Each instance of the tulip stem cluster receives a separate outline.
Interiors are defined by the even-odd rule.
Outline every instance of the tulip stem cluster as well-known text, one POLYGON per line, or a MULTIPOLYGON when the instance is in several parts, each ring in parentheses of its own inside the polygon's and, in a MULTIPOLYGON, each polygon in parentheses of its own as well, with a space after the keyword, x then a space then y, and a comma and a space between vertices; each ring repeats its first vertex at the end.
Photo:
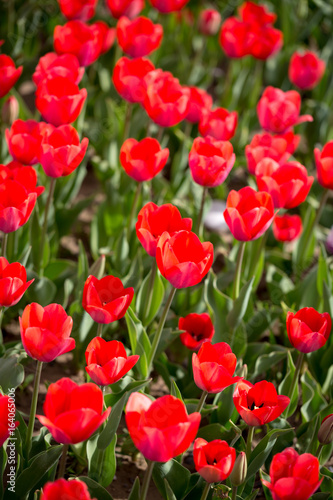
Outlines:
POLYGON ((154 461, 148 461, 147 459, 147 467, 143 481, 141 493, 140 500, 146 500, 146 498, 148 491, 149 486, 151 479, 152 474, 155 463, 154 461))
POLYGON ((127 239, 129 242, 131 234, 131 229, 132 223, 134 216, 136 213, 136 209, 140 195, 141 191, 141 183, 138 183, 135 194, 128 222, 127 227, 127 239))
POLYGON ((36 368, 34 384, 31 406, 28 426, 26 436, 26 459, 28 462, 31 444, 34 427, 36 413, 38 397, 39 387, 43 362, 38 360, 36 368))
POLYGON ((205 403, 208 393, 207 391, 203 391, 197 407, 196 410, 196 412, 200 413, 205 403))
POLYGON ((2 247, 2 257, 6 258, 7 245, 8 235, 9 234, 5 233, 3 234, 2 247))
POLYGON ((247 463, 249 463, 252 447, 252 442, 254 434, 254 430, 255 430, 254 426, 250 426, 248 432, 247 440, 246 445, 246 453, 247 463))
MULTIPOLYGON (((304 353, 300 351, 297 361, 293 378, 290 388, 288 396, 290 400, 291 403, 292 401, 296 386, 298 382, 299 377, 303 363, 304 357, 304 353)), ((291 415, 289 415, 289 411, 290 405, 288 406, 286 410, 286 414, 285 418, 287 418, 291 415)))
POLYGON ((63 445, 62 453, 59 464, 58 475, 58 479, 63 478, 65 473, 66 467, 67 455, 69 447, 68 443, 63 445))
POLYGON ((204 186, 202 196, 200 209, 198 217, 197 226, 197 232, 200 238, 201 237, 203 236, 203 226, 202 221, 204 209, 205 202, 208 190, 208 188, 204 186))
POLYGON ((211 486, 210 483, 207 482, 204 489, 200 500, 206 500, 208 496, 209 492, 211 486))
MULTIPOLYGON (((56 178, 52 177, 50 183, 48 197, 46 203, 44 215, 44 220, 42 229, 41 242, 41 246, 40 246, 42 254, 41 255, 41 261, 39 264, 40 268, 39 270, 42 277, 43 273, 43 269, 44 251, 45 242, 48 222, 48 215, 51 204, 53 198, 55 187, 56 182, 56 178)), ((36 273, 39 274, 39 272, 36 273)))
POLYGON ((148 296, 143 316, 143 323, 146 323, 145 322, 148 317, 152 301, 153 296, 154 286, 157 270, 157 264, 156 259, 154 259, 152 265, 151 272, 149 280, 149 283, 148 296))
POLYGON ((236 264, 235 276, 234 281, 232 297, 234 301, 238 298, 240 287, 241 274, 243 258, 244 256, 245 246, 246 242, 240 242, 240 246, 239 246, 236 264))

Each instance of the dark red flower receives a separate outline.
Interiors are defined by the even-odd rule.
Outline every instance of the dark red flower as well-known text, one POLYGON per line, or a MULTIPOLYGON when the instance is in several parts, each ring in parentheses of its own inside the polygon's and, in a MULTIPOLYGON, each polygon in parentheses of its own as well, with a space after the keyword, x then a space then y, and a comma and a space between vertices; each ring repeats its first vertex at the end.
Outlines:
POLYGON ((286 396, 278 395, 273 384, 264 380, 253 385, 249 381, 243 380, 238 382, 233 396, 233 401, 238 412, 244 421, 250 426, 258 426, 263 425, 274 420, 280 416, 290 403, 290 399, 286 396))
POLYGON ((235 58, 242 58, 249 54, 248 26, 244 22, 240 20, 235 17, 230 17, 223 22, 219 36, 219 42, 224 51, 228 57, 235 58))
POLYGON ((0 307, 9 307, 18 303, 29 286, 30 286, 34 279, 27 282, 27 275, 25 267, 18 262, 10 263, 3 257, 0 257, 0 307))
POLYGON ((314 152, 316 164, 318 181, 324 188, 333 190, 333 141, 328 141, 330 142, 326 143, 321 151, 317 148, 315 148, 314 152))
POLYGON ((118 19, 122 16, 127 16, 130 20, 138 16, 144 7, 144 0, 106 0, 107 7, 108 7, 111 13, 114 18, 118 19))
POLYGON ((300 216, 296 215, 290 215, 286 214, 281 216, 276 216, 273 222, 273 232, 274 236, 278 241, 283 242, 289 242, 293 241, 299 237, 302 232, 302 220, 300 216))
POLYGON ((77 58, 74 54, 65 54, 59 55, 54 52, 49 52, 39 59, 38 64, 32 77, 37 87, 43 79, 49 76, 62 76, 72 80, 74 83, 78 84, 82 79, 84 72, 84 68, 80 68, 79 62, 77 58))
POLYGON ((216 109, 209 110, 205 109, 203 110, 201 119, 199 123, 199 131, 201 135, 205 137, 209 135, 213 137, 218 140, 226 141, 231 139, 234 135, 236 130, 238 120, 238 116, 237 112, 230 112, 223 108, 214 108, 216 109))
POLYGON ((0 231, 7 233, 15 231, 20 227, 27 222, 35 205, 37 197, 37 193, 29 193, 19 182, 11 180, 6 180, 0 184, 0 231))
POLYGON ((201 33, 208 36, 213 36, 218 32, 221 22, 221 14, 215 9, 205 9, 200 11, 199 15, 198 24, 198 28, 201 33))
POLYGON ((119 19, 117 26, 117 38, 120 46, 124 52, 134 58, 146 56, 157 49, 160 45, 163 37, 163 27, 159 24, 154 24, 149 18, 141 16, 131 21, 131 20, 124 16, 119 19))
POLYGON ((149 0, 152 6, 158 10, 162 13, 166 13, 175 12, 180 10, 190 1, 188 0, 149 0))
POLYGON ((281 31, 274 28, 270 26, 260 26, 253 25, 251 28, 251 32, 249 36, 250 44, 250 55, 257 59, 261 60, 265 60, 276 53, 282 48, 283 42, 283 34, 281 31))
POLYGON ((305 51, 304 53, 296 52, 291 56, 288 74, 290 80, 293 84, 301 89, 312 89, 319 83, 325 71, 326 66, 324 61, 319 58, 313 51, 305 51))
POLYGON ((231 473, 236 459, 236 450, 228 445, 228 442, 218 439, 208 442, 204 439, 198 437, 194 442, 193 457, 196 470, 205 481, 209 483, 212 483, 224 481, 231 473))
POLYGON ((8 56, 4 54, 0 54, 0 98, 4 97, 10 90, 15 84, 21 75, 23 68, 23 66, 16 68, 13 60, 8 56))
POLYGON ((59 6, 62 14, 69 20, 76 20, 87 21, 95 15, 95 11, 98 0, 58 0, 59 6))
POLYGON ((199 314, 195 313, 191 313, 184 317, 179 318, 178 327, 179 330, 183 330, 184 332, 180 334, 180 339, 183 344, 188 348, 192 350, 197 350, 201 347, 204 342, 211 341, 214 335, 214 326, 210 317, 209 314, 205 313, 199 314))
POLYGON ((204 90, 200 88, 196 87, 187 87, 189 91, 189 96, 190 96, 188 112, 185 118, 188 121, 192 123, 198 123, 202 117, 203 112, 204 108, 209 110, 212 108, 213 100, 211 96, 204 90))
POLYGON ((146 137, 140 141, 133 139, 127 139, 123 144, 120 151, 120 163, 128 175, 138 182, 143 182, 151 179, 157 175, 165 166, 169 156, 169 152, 168 148, 162 149, 158 141, 153 138, 146 137))
POLYGON ((136 233, 140 242, 148 254, 154 258, 156 255, 156 249, 160 236, 166 231, 172 236, 177 232, 181 230, 191 231, 192 225, 192 219, 188 218, 182 218, 178 209, 173 204, 166 204, 158 206, 152 202, 149 202, 141 209, 138 215, 138 219, 136 225, 136 233))
POLYGON ((37 164, 39 161, 40 149, 43 136, 49 126, 43 122, 37 122, 34 120, 30 120, 24 121, 18 118, 12 125, 10 129, 6 129, 6 139, 9 152, 13 158, 15 160, 25 165, 30 165, 37 164))
POLYGON ((18 420, 12 424, 12 414, 16 415, 15 414, 15 400, 10 396, 0 394, 0 446, 2 447, 4 443, 9 437, 14 435, 12 433, 19 424, 18 420))
POLYGON ((25 166, 18 162, 13 161, 5 165, 0 165, 0 183, 6 180, 13 180, 23 185, 28 193, 36 193, 38 198, 44 191, 46 189, 42 186, 37 186, 37 174, 34 168, 29 166, 25 166))
POLYGON ((148 59, 142 58, 130 59, 126 57, 122 57, 117 62, 114 68, 113 73, 112 80, 117 91, 121 96, 121 97, 129 102, 143 102, 145 98, 147 89, 147 84, 145 78, 149 72, 153 71, 155 68, 152 62, 148 59))
POLYGON ((98 500, 91 498, 87 485, 82 481, 76 479, 70 480, 66 480, 62 478, 54 482, 50 482, 46 483, 43 487, 42 493, 41 500, 57 500, 61 499, 66 500, 98 500))
POLYGON ((266 6, 264 5, 257 4, 251 1, 246 1, 239 7, 238 11, 241 18, 244 22, 252 23, 256 23, 262 26, 269 24, 273 24, 276 20, 276 14, 268 11, 266 6))
POLYGON ((288 312, 287 317, 286 324, 288 336, 291 343, 299 352, 307 353, 315 351, 319 349, 325 345, 329 337, 331 331, 332 323, 330 315, 326 313, 321 314, 311 307, 306 307, 301 309, 297 313, 288 312))

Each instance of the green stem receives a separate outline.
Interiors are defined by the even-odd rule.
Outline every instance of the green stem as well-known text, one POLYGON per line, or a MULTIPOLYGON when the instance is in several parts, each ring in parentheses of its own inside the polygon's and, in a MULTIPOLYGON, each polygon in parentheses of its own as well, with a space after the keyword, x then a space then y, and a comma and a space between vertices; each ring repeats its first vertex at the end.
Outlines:
MULTIPOLYGON (((304 353, 300 352, 297 361, 293 379, 290 388, 288 395, 289 399, 290 397, 290 402, 292 402, 292 400, 296 386, 298 382, 299 376, 302 366, 304 358, 304 353)), ((286 414, 288 414, 288 407, 286 410, 286 414)))
POLYGON ((204 489, 200 500, 206 500, 208 496, 211 485, 210 483, 206 483, 205 487, 204 489))
POLYGON ((1 307, 0 310, 0 346, 3 342, 2 326, 2 322, 4 313, 4 307, 1 307))
POLYGON ((131 234, 131 229, 132 223, 137 207, 137 206, 141 191, 141 183, 138 183, 137 186, 130 214, 127 226, 127 239, 129 242, 131 234))
POLYGON ((43 277, 43 271, 44 249, 47 230, 48 220, 48 215, 51 204, 53 198, 55 187, 56 182, 56 178, 51 178, 48 197, 47 200, 44 213, 44 220, 42 229, 41 242, 41 260, 39 264, 39 269, 37 270, 37 274, 39 274, 43 277))
POLYGON ((238 251, 236 266, 236 267, 233 290, 232 297, 234 301, 238 298, 240 286, 240 281, 242 268, 242 264, 244 255, 245 247, 246 242, 240 242, 240 245, 238 251))
POLYGON ((247 462, 249 463, 252 447, 252 442, 255 428, 252 426, 250 426, 248 432, 246 447, 246 454, 247 462))
POLYGON ((102 337, 103 329, 103 323, 98 323, 97 332, 97 337, 102 337))
POLYGON ((232 489, 232 500, 236 500, 237 496, 237 488, 238 490, 237 486, 233 486, 232 489))
POLYGON ((39 387, 43 363, 38 360, 35 375, 34 385, 31 406, 29 420, 26 436, 26 459, 28 462, 31 444, 34 427, 36 413, 38 397, 39 387))
POLYGON ((146 500, 147 495, 150 482, 155 462, 147 460, 147 467, 143 481, 141 493, 140 500, 146 500))
POLYGON ((69 447, 69 444, 64 444, 63 446, 62 453, 59 464, 58 474, 57 478, 59 479, 64 477, 65 472, 66 468, 67 455, 69 447))
POLYGON ((157 263, 155 258, 153 261, 149 280, 148 297, 144 311, 143 316, 143 323, 144 325, 147 318, 148 318, 151 306, 153 295, 154 289, 154 285, 157 272, 157 263))
POLYGON ((208 393, 207 391, 203 391, 197 407, 195 411, 200 413, 205 403, 206 399, 208 395, 208 393))
POLYGON ((318 460, 320 460, 320 456, 321 456, 322 449, 324 445, 320 443, 318 447, 316 453, 316 457, 317 455, 318 460))
POLYGON ((2 257, 6 258, 7 244, 8 238, 8 234, 6 233, 4 233, 2 243, 2 257))
POLYGON ((203 237, 203 226, 202 221, 204 209, 205 202, 208 190, 207 186, 203 188, 201 203, 197 224, 197 233, 201 239, 202 235, 203 237))
POLYGON ((130 132, 131 117, 133 108, 133 104, 129 102, 127 102, 125 116, 125 121, 124 125, 123 138, 122 142, 126 142, 124 141, 128 138, 129 130, 130 132))
POLYGON ((163 136, 164 129, 160 126, 159 125, 157 134, 156 138, 157 140, 161 145, 161 143, 163 136))
POLYGON ((262 237, 260 239, 260 243, 257 249, 255 245, 252 244, 255 242, 252 242, 251 251, 251 255, 250 259, 249 270, 247 275, 249 280, 251 278, 256 275, 257 268, 259 264, 262 251, 264 251, 268 235, 268 231, 266 231, 262 237))
POLYGON ((150 373, 152 368, 153 363, 160 340, 165 322, 171 305, 173 299, 176 292, 176 288, 172 287, 168 298, 163 310, 153 341, 148 359, 148 373, 150 373))

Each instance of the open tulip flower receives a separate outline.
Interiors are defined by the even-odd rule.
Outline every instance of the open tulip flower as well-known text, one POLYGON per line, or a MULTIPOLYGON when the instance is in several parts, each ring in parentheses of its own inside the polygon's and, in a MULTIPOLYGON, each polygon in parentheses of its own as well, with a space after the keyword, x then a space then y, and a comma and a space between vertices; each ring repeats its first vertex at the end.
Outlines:
POLYGON ((156 462, 166 462, 186 451, 196 436, 200 424, 201 414, 197 412, 188 415, 184 403, 174 396, 168 395, 159 398, 153 401, 145 395, 137 392, 130 395, 125 411, 126 421, 129 432, 134 444, 146 459, 156 462))
POLYGON ((228 445, 228 442, 218 439, 208 442, 204 439, 198 437, 194 442, 193 457, 196 470, 205 481, 211 483, 224 481, 231 474, 236 458, 236 450, 228 445))
POLYGON ((332 190, 333 188, 333 141, 330 141, 324 145, 324 146, 321 152, 319 148, 315 148, 314 152, 316 164, 318 181, 324 188, 332 190))
POLYGON ((195 384, 204 391, 215 394, 220 392, 227 387, 241 380, 241 377, 233 376, 236 368, 237 359, 231 348, 227 343, 223 342, 212 344, 209 342, 204 342, 200 348, 198 354, 193 353, 192 360, 193 373, 195 384))
POLYGON ((91 19, 95 15, 95 11, 98 0, 58 0, 59 5, 61 12, 66 19, 71 20, 76 20, 87 21, 91 19))
POLYGON ((6 258, 0 256, 0 307, 9 307, 18 303, 27 289, 32 283, 34 279, 27 281, 27 275, 25 267, 21 264, 19 262, 9 263, 6 258))
POLYGON ((138 16, 143 9, 145 4, 144 0, 106 0, 106 4, 114 18, 118 19, 122 16, 126 16, 130 19, 133 19, 138 16))
POLYGON ((49 125, 43 122, 37 122, 34 120, 30 120, 24 121, 20 119, 14 121, 10 129, 6 129, 6 139, 9 152, 13 159, 25 165, 33 165, 39 163, 40 149, 44 133, 48 130, 49 125))
POLYGON ((132 287, 126 288, 125 289, 120 279, 111 275, 105 277, 99 280, 91 274, 87 279, 84 285, 82 303, 83 307, 93 319, 96 323, 108 324, 122 318, 125 314, 133 298, 134 290, 132 287))
POLYGON ((311 307, 306 307, 296 312, 297 313, 288 312, 286 321, 288 337, 292 345, 299 351, 305 353, 309 353, 317 350, 323 347, 327 341, 331 332, 332 322, 330 315, 326 312, 321 314, 311 307))
POLYGON ((160 143, 154 138, 147 137, 139 141, 129 138, 123 144, 120 151, 120 162, 126 173, 135 180, 139 182, 142 182, 150 180, 156 176, 164 167, 169 157, 169 148, 162 149, 160 143))
POLYGON ((0 98, 4 97, 11 89, 15 84, 21 75, 23 68, 23 66, 16 68, 13 60, 8 56, 4 54, 0 54, 0 98))
POLYGON ((262 482, 270 491, 274 500, 308 500, 319 487, 323 479, 319 479, 319 459, 309 453, 305 453, 300 455, 292 448, 287 448, 282 452, 275 455, 271 463, 270 470, 270 476, 271 482, 264 480, 262 482))
POLYGON ((37 175, 36 171, 33 167, 29 166, 25 166, 20 163, 16 161, 12 161, 6 165, 0 165, 0 183, 6 180, 12 180, 17 182, 24 186, 28 193, 35 193, 38 197, 44 192, 45 188, 42 186, 37 186, 37 175))
POLYGON ((84 482, 76 479, 72 480, 67 480, 60 478, 54 482, 50 482, 46 483, 43 487, 41 498, 40 500, 57 500, 61 499, 66 500, 98 500, 91 497, 87 486, 84 482))
POLYGON ((115 383, 123 377, 126 373, 130 371, 139 359, 138 355, 127 356, 124 346, 121 342, 114 340, 108 342, 100 337, 95 337, 89 344, 86 350, 85 354, 87 366, 86 371, 94 382, 99 385, 104 386, 110 385, 115 383))
POLYGON ((175 12, 180 10, 190 1, 188 0, 149 0, 152 6, 162 13, 166 13, 175 12))
POLYGON ((185 288, 196 285, 201 282, 203 278, 209 271, 213 262, 213 245, 209 242, 205 242, 201 243, 197 235, 191 231, 182 230, 171 236, 168 232, 164 232, 160 237, 157 245, 156 258, 157 265, 162 275, 177 289, 185 288))
POLYGON ((203 110, 207 109, 210 110, 213 104, 213 100, 210 94, 209 94, 203 89, 196 87, 187 87, 190 93, 190 98, 188 112, 185 119, 191 123, 198 123, 201 119, 203 114, 203 110))
POLYGON ((273 384, 264 380, 253 385, 249 381, 243 380, 238 382, 233 396, 233 400, 236 408, 243 420, 250 426, 260 426, 272 421, 280 416, 290 403, 289 397, 277 394, 276 390, 273 384))
POLYGON ((108 417, 111 411, 111 407, 103 412, 103 395, 102 391, 96 384, 90 383, 85 383, 80 386, 74 382, 69 378, 63 378, 58 381, 49 385, 43 407, 44 415, 37 415, 38 420, 49 430, 53 437, 58 443, 67 444, 76 444, 87 440, 102 424, 108 417))
POLYGON ((278 241, 283 242, 290 242, 296 240, 301 234, 303 229, 301 216, 285 214, 281 216, 277 215, 273 222, 273 232, 274 236, 278 241))
POLYGON ((166 231, 172 236, 177 232, 182 230, 191 231, 192 225, 192 219, 188 218, 182 218, 178 208, 171 204, 164 204, 159 207, 152 202, 149 202, 141 209, 138 215, 138 219, 135 227, 137 236, 140 242, 146 251, 150 256, 155 257, 158 242, 161 235, 166 231))
POLYGON ((113 70, 112 80, 115 87, 120 96, 127 101, 132 103, 136 102, 140 103, 144 101, 147 89, 147 83, 145 79, 148 73, 154 70, 155 68, 153 64, 149 59, 143 58, 130 59, 126 57, 121 57, 117 62, 113 70))
POLYGON ((199 131, 202 136, 211 136, 217 140, 222 141, 228 141, 234 136, 236 129, 238 121, 238 115, 236 111, 230 112, 223 108, 210 109, 212 110, 206 109, 203 110, 201 119, 199 123, 199 131))
POLYGON ((13 435, 12 433, 19 424, 18 420, 14 423, 13 421, 13 428, 11 425, 9 428, 9 411, 15 413, 15 403, 14 399, 9 397, 10 396, 0 394, 0 448, 8 438, 8 437, 13 435))
POLYGON ((42 362, 50 362, 59 356, 72 350, 75 348, 75 340, 70 337, 73 325, 73 321, 71 317, 67 315, 62 306, 58 304, 50 304, 44 308, 35 302, 25 307, 21 318, 19 318, 20 324, 22 342, 25 350, 30 357, 42 362))
POLYGON ((7 233, 15 231, 27 222, 36 203, 37 195, 35 192, 28 192, 20 182, 8 179, 1 183, 0 184, 0 231, 7 233))
POLYGON ((125 53, 134 58, 146 56, 157 49, 160 45, 163 37, 163 27, 159 24, 155 24, 149 19, 142 16, 138 17, 131 21, 131 20, 124 16, 120 18, 117 24, 117 37, 119 45, 125 53))
POLYGON ((314 88, 320 81, 323 76, 326 67, 325 62, 318 57, 313 51, 305 51, 304 53, 296 52, 293 54, 290 60, 288 75, 291 82, 300 89, 306 89, 308 90, 314 88))
POLYGON ((68 78, 77 84, 81 81, 84 73, 84 68, 81 68, 77 57, 73 54, 65 54, 59 55, 54 52, 49 52, 40 58, 32 78, 37 87, 41 81, 47 77, 54 76, 62 76, 68 78))
POLYGON ((179 318, 178 328, 184 332, 180 334, 180 340, 187 348, 192 350, 196 350, 200 348, 204 342, 211 341, 214 335, 214 326, 210 317, 207 313, 198 314, 196 313, 191 313, 184 317, 179 318))

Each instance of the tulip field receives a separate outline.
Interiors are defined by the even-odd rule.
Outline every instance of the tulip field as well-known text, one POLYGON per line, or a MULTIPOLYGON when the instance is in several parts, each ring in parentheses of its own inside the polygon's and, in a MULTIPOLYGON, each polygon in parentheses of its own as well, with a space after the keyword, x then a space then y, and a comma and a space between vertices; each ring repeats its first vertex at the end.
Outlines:
POLYGON ((1 0, 0 13, 0 500, 333 500, 333 157, 333 2, 321 0, 1 0))

